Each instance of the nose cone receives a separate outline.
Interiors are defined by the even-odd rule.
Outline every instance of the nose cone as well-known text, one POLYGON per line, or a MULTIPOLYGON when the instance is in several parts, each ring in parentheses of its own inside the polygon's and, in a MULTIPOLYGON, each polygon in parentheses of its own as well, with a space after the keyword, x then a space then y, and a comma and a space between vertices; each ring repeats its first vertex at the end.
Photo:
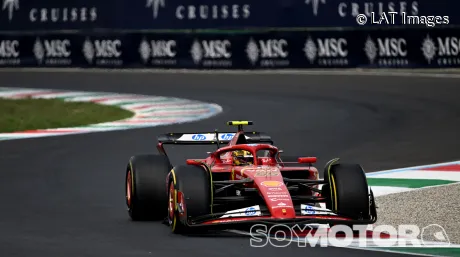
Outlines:
POLYGON ((268 203, 267 202, 267 207, 268 205, 272 216, 276 218, 285 219, 283 218, 290 219, 294 218, 296 217, 295 212, 295 210, 291 200, 287 200, 281 199, 280 201, 276 202, 274 202, 270 207, 268 203))
POLYGON ((270 167, 269 170, 261 171, 251 174, 253 178, 255 183, 258 187, 261 195, 265 200, 267 206, 272 216, 276 218, 288 219, 295 218, 295 211, 291 197, 289 192, 287 188, 284 183, 281 173, 278 168, 274 167, 270 167))

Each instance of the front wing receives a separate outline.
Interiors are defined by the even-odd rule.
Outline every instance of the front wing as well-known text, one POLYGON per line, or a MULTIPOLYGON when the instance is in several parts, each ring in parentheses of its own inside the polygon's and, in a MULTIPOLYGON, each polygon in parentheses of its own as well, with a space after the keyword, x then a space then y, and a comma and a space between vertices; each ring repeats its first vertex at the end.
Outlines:
MULTIPOLYGON (((298 215, 294 218, 288 219, 278 218, 267 215, 244 217, 229 217, 227 218, 215 217, 222 214, 207 215, 189 220, 187 226, 192 227, 208 227, 211 229, 224 229, 228 228, 237 229, 241 229, 248 228, 254 225, 259 224, 268 225, 266 226, 283 225, 290 226, 312 224, 345 225, 361 225, 374 224, 377 220, 376 206, 372 196, 370 208, 370 219, 353 219, 345 216, 325 214, 319 215, 298 215)), ((238 214, 237 212, 232 214, 238 214)))
MULTIPOLYGON (((327 213, 321 212, 321 214, 299 215, 296 214, 295 218, 288 219, 278 218, 267 214, 269 213, 260 213, 260 216, 240 217, 231 217, 221 218, 226 213, 218 213, 206 215, 200 217, 196 217, 186 221, 188 227, 208 227, 211 229, 224 229, 228 228, 237 229, 245 229, 257 224, 261 224, 269 226, 282 225, 290 226, 312 224, 345 225, 363 225, 374 224, 377 220, 377 208, 372 190, 370 190, 369 200, 370 206, 369 210, 370 218, 368 219, 354 219, 335 213, 327 213)), ((239 211, 237 212, 232 212, 232 214, 244 214, 246 211, 239 211)))
POLYGON ((284 219, 276 218, 269 216, 247 217, 238 217, 209 220, 201 223, 186 224, 190 227, 208 227, 211 229, 224 229, 228 228, 237 229, 245 229, 257 224, 261 224, 269 226, 280 225, 290 226, 312 224, 319 224, 340 225, 338 224, 349 225, 361 224, 363 225, 368 224, 372 224, 376 222, 376 217, 369 220, 356 220, 344 217, 327 215, 314 215, 310 216, 297 216, 292 219, 284 219))

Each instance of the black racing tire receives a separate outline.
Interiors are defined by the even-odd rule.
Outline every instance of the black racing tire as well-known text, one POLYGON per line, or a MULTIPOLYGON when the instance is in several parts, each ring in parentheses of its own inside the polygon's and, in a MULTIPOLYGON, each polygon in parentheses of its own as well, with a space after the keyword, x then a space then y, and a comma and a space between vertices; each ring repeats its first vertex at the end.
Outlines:
POLYGON ((370 205, 368 184, 365 173, 361 166, 358 164, 333 164, 325 170, 325 180, 329 183, 323 187, 322 190, 323 191, 322 195, 328 199, 326 203, 327 208, 330 209, 338 214, 358 220, 366 220, 370 219, 370 205))
POLYGON ((173 201, 174 210, 172 211, 168 208, 169 215, 168 217, 172 233, 179 234, 191 233, 193 229, 188 226, 188 219, 204 215, 211 214, 212 210, 212 201, 213 191, 211 174, 203 167, 188 165, 182 165, 174 168, 171 172, 169 184, 171 189, 171 184, 176 192, 173 196, 170 189, 168 193, 169 202, 173 201), (179 213, 178 203, 182 203, 183 214, 179 213), (183 195, 178 197, 179 191, 183 195))
POLYGON ((326 184, 322 186, 321 191, 321 196, 325 198, 326 198, 326 203, 325 201, 326 207, 327 209, 332 210, 332 206, 331 193, 329 184, 326 184))
POLYGON ((159 220, 164 219, 167 214, 162 207, 167 206, 167 201, 168 201, 166 188, 167 176, 171 169, 171 165, 167 156, 161 155, 155 155, 137 155, 130 158, 126 171, 125 184, 126 203, 128 208, 129 215, 133 221, 159 220))

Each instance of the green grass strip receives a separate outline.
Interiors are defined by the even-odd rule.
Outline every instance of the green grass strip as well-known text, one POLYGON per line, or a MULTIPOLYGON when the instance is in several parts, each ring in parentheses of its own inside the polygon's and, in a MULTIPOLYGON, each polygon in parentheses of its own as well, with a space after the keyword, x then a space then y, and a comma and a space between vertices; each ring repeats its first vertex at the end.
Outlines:
POLYGON ((66 102, 60 99, 0 99, 0 109, 2 113, 0 116, 0 133, 4 133, 30 130, 56 128, 74 127, 88 125, 97 123, 114 121, 129 118, 134 115, 132 112, 113 106, 100 105, 89 102, 66 102))

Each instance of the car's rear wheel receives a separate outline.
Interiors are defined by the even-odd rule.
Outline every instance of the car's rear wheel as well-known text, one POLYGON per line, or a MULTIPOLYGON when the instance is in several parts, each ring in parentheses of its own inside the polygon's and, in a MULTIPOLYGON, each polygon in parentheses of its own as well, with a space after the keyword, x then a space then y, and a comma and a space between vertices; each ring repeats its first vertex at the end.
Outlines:
POLYGON ((172 233, 180 234, 192 232, 192 230, 189 226, 189 219, 200 216, 210 214, 212 210, 212 190, 211 173, 199 166, 189 166, 185 165, 176 167, 172 170, 169 179, 169 188, 168 197, 169 201, 168 206, 168 218, 172 233))
POLYGON ((125 188, 126 202, 129 215, 133 221, 148 220, 158 220, 163 219, 166 215, 162 207, 167 205, 166 179, 171 167, 170 163, 167 157, 162 155, 136 155, 131 158, 127 167, 125 182, 125 188))

